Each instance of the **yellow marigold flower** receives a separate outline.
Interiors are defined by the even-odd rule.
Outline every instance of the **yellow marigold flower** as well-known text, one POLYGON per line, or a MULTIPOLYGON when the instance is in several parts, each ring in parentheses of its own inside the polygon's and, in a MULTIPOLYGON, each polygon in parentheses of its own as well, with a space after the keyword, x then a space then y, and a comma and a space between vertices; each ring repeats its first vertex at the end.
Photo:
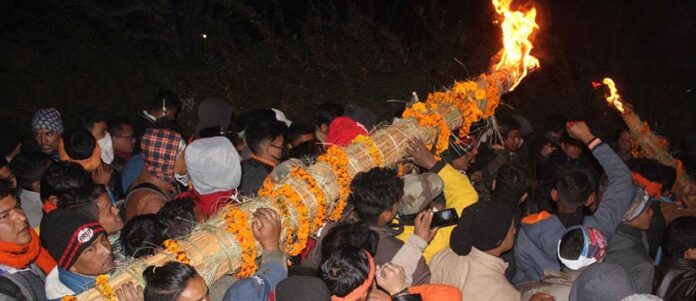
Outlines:
POLYGON ((487 94, 485 90, 481 89, 477 89, 475 92, 475 98, 478 100, 482 100, 486 98, 486 94, 487 94))

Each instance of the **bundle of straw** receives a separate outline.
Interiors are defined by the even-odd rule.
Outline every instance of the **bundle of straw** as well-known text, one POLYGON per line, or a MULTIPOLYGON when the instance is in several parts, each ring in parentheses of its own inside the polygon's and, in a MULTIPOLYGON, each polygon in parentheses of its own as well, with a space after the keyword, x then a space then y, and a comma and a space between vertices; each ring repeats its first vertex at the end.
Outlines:
MULTIPOLYGON (((177 241, 190 260, 190 264, 201 274, 209 285, 224 275, 234 273, 240 267, 242 250, 235 237, 226 230, 227 226, 226 215, 232 210, 242 210, 250 215, 260 208, 269 208, 276 210, 272 201, 263 197, 248 198, 241 205, 224 207, 205 223, 197 227, 190 236, 177 241)), ((369 136, 378 149, 384 166, 392 166, 405 156, 407 143, 416 137, 431 144, 441 129, 419 126, 414 119, 406 119, 374 132, 369 136)), ((132 263, 120 269, 109 278, 109 283, 112 289, 116 289, 128 282, 145 285, 141 275, 144 268, 150 265, 162 265, 167 262, 175 260, 175 254, 163 251, 149 258, 132 263)), ((339 196, 340 187, 332 170, 326 163, 317 163, 307 168, 307 173, 313 177, 325 196, 327 216, 335 209, 335 203, 339 196)), ((348 173, 351 178, 360 172, 366 171, 378 165, 364 144, 354 142, 343 149, 348 157, 348 173)), ((511 72, 504 70, 484 74, 472 81, 482 88, 493 84, 498 86, 494 90, 501 94, 507 92, 513 86, 514 80, 511 72)), ((286 184, 292 187, 300 196, 310 215, 310 222, 316 215, 319 208, 315 197, 307 187, 307 183, 288 176, 277 185, 286 184)), ((450 129, 460 128, 463 124, 463 117, 455 105, 447 103, 438 103, 431 110, 444 118, 450 129)), ((463 102, 468 102, 484 111, 496 106, 485 99, 476 98, 469 94, 451 91, 445 93, 463 102)), ((283 234, 288 226, 297 226, 300 222, 295 211, 291 210, 287 216, 282 216, 283 234)), ((101 293, 93 288, 78 296, 78 300, 103 300, 101 293)), ((256 254, 261 254, 261 246, 255 242, 256 254)), ((282 234, 281 243, 287 243, 290 239, 282 234)), ((499 100, 500 94, 491 99, 499 100)))

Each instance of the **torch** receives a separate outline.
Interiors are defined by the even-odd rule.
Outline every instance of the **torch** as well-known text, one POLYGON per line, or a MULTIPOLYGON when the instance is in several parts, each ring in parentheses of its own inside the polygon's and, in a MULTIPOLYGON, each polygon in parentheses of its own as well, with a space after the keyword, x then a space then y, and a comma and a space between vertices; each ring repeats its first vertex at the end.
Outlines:
POLYGON ((633 155, 637 157, 641 157, 655 160, 664 165, 673 167, 676 171, 676 180, 672 191, 682 200, 686 208, 680 208, 673 204, 663 203, 661 207, 666 220, 668 222, 681 216, 691 216, 696 215, 696 190, 693 185, 693 181, 689 175, 683 171, 683 166, 681 161, 671 156, 666 148, 664 139, 652 131, 647 123, 642 121, 631 105, 625 102, 619 94, 614 81, 610 78, 604 78, 601 83, 593 82, 592 85, 596 89, 604 85, 608 88, 608 92, 605 97, 609 105, 615 108, 620 114, 625 123, 629 129, 632 139, 632 144, 634 147, 633 155))
POLYGON ((451 89, 430 94, 425 102, 417 102, 405 110, 402 121, 378 130, 367 136, 359 136, 349 145, 344 148, 333 146, 311 166, 293 168, 289 175, 276 183, 268 177, 256 197, 245 199, 241 204, 224 207, 203 224, 197 226, 192 235, 178 240, 168 241, 165 249, 150 258, 132 263, 120 269, 110 276, 101 277, 95 287, 78 296, 79 300, 113 300, 113 290, 130 281, 143 285, 142 272, 149 265, 162 265, 168 261, 176 260, 190 263, 209 285, 224 275, 232 274, 242 277, 254 274, 256 256, 261 253, 261 247, 251 234, 252 213, 261 208, 269 208, 280 213, 282 220, 281 246, 287 254, 296 254, 304 248, 309 235, 316 232, 325 221, 339 219, 346 204, 351 179, 359 172, 366 171, 377 166, 393 166, 406 155, 406 147, 411 139, 418 138, 434 146, 438 154, 446 149, 451 129, 459 129, 462 135, 468 133, 470 124, 480 119, 490 117, 498 106, 501 95, 515 89, 527 74, 539 66, 539 61, 530 54, 533 47, 530 37, 538 27, 535 21, 536 10, 516 11, 510 8, 512 0, 493 0, 493 6, 502 20, 503 48, 498 54, 499 59, 487 72, 472 80, 456 82, 451 89))

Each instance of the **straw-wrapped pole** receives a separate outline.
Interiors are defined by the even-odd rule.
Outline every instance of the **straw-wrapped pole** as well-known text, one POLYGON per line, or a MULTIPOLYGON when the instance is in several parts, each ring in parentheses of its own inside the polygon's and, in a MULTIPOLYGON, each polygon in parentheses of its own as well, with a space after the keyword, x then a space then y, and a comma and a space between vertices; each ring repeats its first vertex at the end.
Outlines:
POLYGON ((672 157, 661 145, 660 141, 662 138, 656 135, 645 122, 641 121, 640 117, 633 110, 629 104, 628 109, 621 116, 630 131, 632 138, 638 143, 641 150, 640 155, 643 157, 656 160, 662 164, 673 167, 677 172, 677 177, 672 190, 676 195, 684 204, 687 208, 679 208, 673 204, 663 203, 661 208, 667 222, 682 216, 696 216, 696 191, 693 180, 683 169, 682 162, 672 157))
MULTIPOLYGON (((241 205, 224 207, 206 222, 195 229, 192 234, 178 242, 191 263, 210 285, 225 274, 233 274, 242 264, 242 250, 235 237, 227 231, 227 213, 233 210, 243 210, 249 217, 257 208, 269 208, 277 210, 272 201, 264 197, 247 198, 241 205)), ((419 138, 430 144, 439 133, 439 129, 421 126, 413 119, 407 119, 374 132, 369 136, 378 149, 384 166, 392 166, 406 155, 406 146, 409 140, 419 138)), ((465 102, 487 113, 476 115, 480 118, 490 116, 497 105, 500 95, 510 90, 513 84, 512 72, 501 71, 481 75, 469 83, 475 83, 479 90, 494 91, 498 94, 485 97, 469 92, 445 91, 444 95, 459 102, 465 102), (489 98, 496 102, 492 104, 489 98)), ((169 261, 175 260, 175 255, 164 250, 145 260, 133 263, 121 268, 109 278, 109 284, 113 290, 130 281, 145 286, 141 272, 149 265, 161 265, 169 261)), ((323 192, 326 202, 326 212, 331 213, 334 209, 340 188, 329 164, 321 162, 307 168, 307 173, 313 177, 323 192)), ((369 170, 377 165, 369 151, 361 144, 354 142, 343 149, 348 157, 347 165, 350 178, 354 177, 357 173, 369 170)), ((464 124, 463 130, 468 131, 467 114, 460 113, 461 104, 438 102, 444 96, 438 92, 440 98, 428 100, 438 104, 431 109, 442 116, 450 129, 460 128, 464 124)), ((311 193, 306 182, 293 177, 288 177, 276 185, 287 184, 295 190, 308 210, 311 222, 316 215, 318 208, 316 196, 311 193)), ((285 233, 288 226, 296 226, 300 223, 296 210, 290 210, 288 215, 282 217, 283 232, 281 243, 285 244, 289 239, 285 233)), ((93 288, 78 296, 80 300, 104 300, 102 295, 97 289, 93 288)), ((256 254, 261 254, 261 246, 255 241, 256 254)), ((245 227, 250 227, 251 217, 245 227)))

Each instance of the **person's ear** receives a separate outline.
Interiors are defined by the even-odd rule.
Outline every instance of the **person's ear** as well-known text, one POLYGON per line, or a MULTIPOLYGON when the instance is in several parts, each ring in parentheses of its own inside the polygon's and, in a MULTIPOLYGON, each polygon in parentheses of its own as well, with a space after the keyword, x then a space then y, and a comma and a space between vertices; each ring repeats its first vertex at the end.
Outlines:
POLYGON ((557 189, 553 188, 551 191, 550 195, 552 200, 552 201, 557 202, 558 200, 558 193, 557 189))
POLYGON ((595 193, 591 193, 588 197, 586 202, 585 205, 585 206, 589 207, 593 205, 595 203, 596 199, 596 195, 595 193))
POLYGON ((495 178, 492 182, 491 187, 491 191, 495 191, 496 187, 497 180, 495 178))

